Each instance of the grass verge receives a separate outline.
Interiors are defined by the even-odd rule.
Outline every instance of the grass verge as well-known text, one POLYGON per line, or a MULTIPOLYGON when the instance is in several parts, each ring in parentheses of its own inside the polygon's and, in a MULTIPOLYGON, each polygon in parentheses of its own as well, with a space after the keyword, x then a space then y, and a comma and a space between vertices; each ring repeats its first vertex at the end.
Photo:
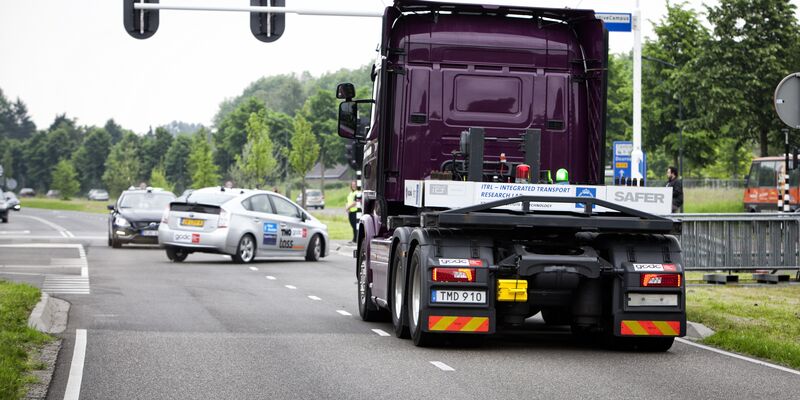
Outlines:
POLYGON ((31 311, 40 298, 39 290, 28 285, 12 283, 0 279, 0 399, 17 399, 25 396, 26 385, 36 379, 27 373, 36 368, 38 363, 32 361, 30 357, 33 351, 51 340, 49 336, 27 326, 27 320, 31 311))
POLYGON ((701 323, 715 330, 715 334, 707 338, 702 342, 720 348, 761 358, 796 369, 800 369, 800 285, 782 286, 774 287, 720 286, 687 288, 687 316, 689 320, 701 323))
POLYGON ((352 230, 347 217, 342 210, 341 215, 333 215, 311 212, 315 217, 328 226, 328 233, 331 240, 352 240, 352 230))
POLYGON ((743 199, 744 189, 717 189, 695 188, 684 189, 684 213, 740 213, 744 212, 743 199))
POLYGON ((31 208, 59 210, 77 211, 95 213, 108 213, 107 205, 116 202, 113 199, 106 202, 98 201, 92 201, 81 199, 64 200, 44 198, 23 198, 19 200, 23 209, 27 207, 31 208))

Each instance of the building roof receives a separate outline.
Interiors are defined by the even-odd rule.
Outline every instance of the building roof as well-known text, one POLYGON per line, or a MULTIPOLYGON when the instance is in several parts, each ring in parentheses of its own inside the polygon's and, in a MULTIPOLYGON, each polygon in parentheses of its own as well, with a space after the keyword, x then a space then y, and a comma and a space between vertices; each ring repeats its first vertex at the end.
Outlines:
MULTIPOLYGON (((331 168, 325 169, 324 174, 324 179, 329 180, 348 180, 349 167, 344 164, 340 164, 331 168)), ((317 163, 305 176, 306 179, 322 179, 322 167, 320 163, 317 163)))

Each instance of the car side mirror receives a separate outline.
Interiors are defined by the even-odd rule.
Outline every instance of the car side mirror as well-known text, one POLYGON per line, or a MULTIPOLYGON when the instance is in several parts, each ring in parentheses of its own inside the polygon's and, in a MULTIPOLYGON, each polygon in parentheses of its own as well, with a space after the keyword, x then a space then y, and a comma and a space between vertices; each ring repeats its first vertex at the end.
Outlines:
POLYGON ((111 204, 109 204, 108 206, 107 204, 107 209, 111 211, 113 211, 115 209, 115 205, 111 204))

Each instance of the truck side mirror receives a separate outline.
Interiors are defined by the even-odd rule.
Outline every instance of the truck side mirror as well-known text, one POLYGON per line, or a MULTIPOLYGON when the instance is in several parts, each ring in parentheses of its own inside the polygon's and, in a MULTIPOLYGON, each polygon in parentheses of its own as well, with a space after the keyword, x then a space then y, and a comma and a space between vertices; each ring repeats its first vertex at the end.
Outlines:
POLYGON ((358 124, 358 104, 354 101, 345 101, 340 104, 338 118, 338 132, 339 136, 348 139, 360 139, 359 135, 358 124))
POLYGON ((355 97, 356 93, 354 85, 351 83, 342 83, 337 86, 336 97, 337 99, 341 99, 349 102, 351 100, 355 97))

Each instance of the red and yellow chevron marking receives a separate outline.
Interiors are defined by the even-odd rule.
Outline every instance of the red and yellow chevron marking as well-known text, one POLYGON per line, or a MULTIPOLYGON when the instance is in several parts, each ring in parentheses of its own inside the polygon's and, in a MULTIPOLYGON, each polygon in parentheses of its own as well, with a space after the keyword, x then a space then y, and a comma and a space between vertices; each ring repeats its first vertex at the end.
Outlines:
POLYGON ((678 336, 680 333, 680 321, 646 321, 624 320, 621 323, 621 334, 624 335, 647 336, 678 336))
POLYGON ((448 316, 429 316, 428 330, 433 331, 469 332, 489 332, 489 317, 470 317, 448 316))

